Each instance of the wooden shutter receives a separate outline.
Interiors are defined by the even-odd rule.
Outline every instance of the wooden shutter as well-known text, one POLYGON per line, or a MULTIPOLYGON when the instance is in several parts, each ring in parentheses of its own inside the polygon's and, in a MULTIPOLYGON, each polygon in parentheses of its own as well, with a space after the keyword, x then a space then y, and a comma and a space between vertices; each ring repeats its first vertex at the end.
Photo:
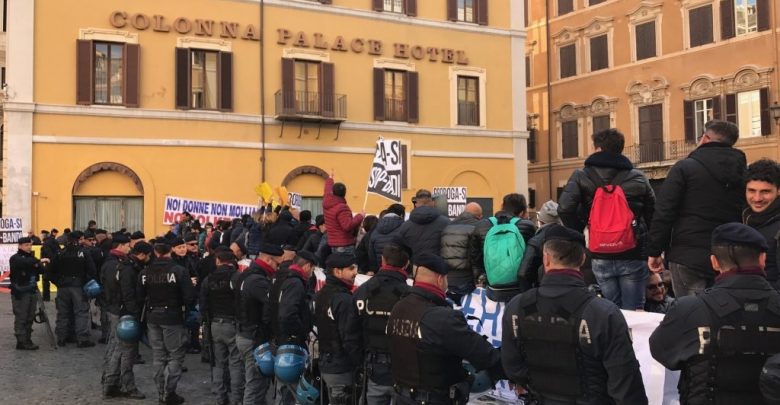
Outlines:
POLYGON ((374 120, 379 121, 385 121, 385 69, 375 68, 373 70, 374 103, 374 120))
POLYGON ((714 42, 713 41, 713 35, 712 6, 710 5, 709 5, 689 10, 689 29, 690 47, 698 46, 714 42))
POLYGON ((323 63, 320 64, 321 73, 320 78, 320 95, 322 116, 327 117, 334 117, 335 113, 335 110, 334 63, 323 63))
POLYGON ((590 38, 590 65, 591 71, 595 71, 607 68, 609 64, 608 51, 608 36, 607 34, 596 37, 590 38))
POLYGON ((488 0, 476 0, 476 9, 477 23, 480 25, 488 25, 488 0))
POLYGON ((569 13, 573 11, 573 0, 558 0, 558 14, 556 15, 563 15, 569 13))
POLYGON ((406 0, 405 8, 405 12, 407 16, 416 16, 417 14, 417 0, 406 0))
POLYGON ((589 6, 591 6, 602 3, 607 0, 590 0, 589 2, 589 6))
POLYGON ((320 0, 318 1, 322 4, 332 4, 332 0, 320 0))
POLYGON ((223 111, 233 111, 233 57, 231 52, 219 52, 219 85, 220 90, 219 109, 223 111))
POLYGON ((89 105, 93 103, 94 89, 94 81, 93 77, 94 73, 94 53, 93 42, 90 40, 78 40, 77 43, 77 104, 84 105, 89 105))
POLYGON ((756 2, 757 12, 757 30, 762 31, 770 29, 770 0, 757 0, 756 2))
POLYGON ((525 65, 526 71, 525 73, 526 87, 530 87, 531 85, 531 63, 530 56, 526 56, 525 59, 525 65))
POLYGON ((577 74, 576 65, 576 45, 574 44, 561 47, 559 51, 560 59, 560 78, 564 78, 574 76, 577 74))
POLYGON ((401 181, 401 189, 409 189, 409 168, 408 145, 401 143, 401 168, 402 172, 401 181))
POLYGON ((447 19, 450 21, 457 21, 457 0, 448 0, 446 1, 447 11, 447 19))
POLYGON ((372 0, 372 7, 374 11, 383 11, 384 9, 383 0, 372 0))
POLYGON ((529 131, 529 137, 527 143, 527 155, 528 160, 532 162, 536 161, 536 147, 537 129, 531 128, 529 131))
POLYGON ((769 93, 768 88, 763 88, 759 90, 760 96, 760 109, 761 131, 761 135, 771 135, 771 122, 770 118, 771 116, 770 112, 769 93))
POLYGON ((578 157, 579 153, 578 148, 578 125, 577 121, 567 121, 562 124, 562 158, 571 158, 578 157))
POLYGON ((610 128, 610 115, 602 115, 600 116, 594 116, 592 119, 593 132, 594 134, 599 132, 610 128))
POLYGON ((191 104, 190 100, 191 96, 191 80, 190 51, 186 48, 176 48, 175 53, 175 67, 176 99, 176 108, 181 109, 191 109, 191 104))
POLYGON ((297 112, 296 107, 295 82, 295 60, 290 58, 282 58, 282 86, 281 90, 282 102, 282 109, 285 114, 294 114, 297 112))
POLYGON ((695 142, 697 134, 695 134, 695 120, 694 105, 694 101, 684 101, 684 122, 685 140, 688 142, 695 142))
POLYGON ((528 27, 530 19, 529 12, 529 6, 528 4, 529 0, 524 0, 524 27, 528 27))
POLYGON ((722 115, 721 106, 721 98, 720 96, 716 96, 711 99, 712 107, 712 119, 714 119, 721 120, 722 115))
POLYGON ((734 0, 721 0, 720 4, 721 38, 723 40, 735 37, 735 7, 734 0))
POLYGON ((738 114, 736 105, 737 103, 737 94, 727 94, 725 97, 725 120, 734 124, 738 124, 738 114))
POLYGON ((412 123, 419 123, 419 76, 417 72, 411 72, 407 72, 407 91, 406 95, 407 109, 407 122, 412 123))
POLYGON ((532 208, 536 208, 536 190, 529 187, 528 192, 528 207, 532 208))
POLYGON ((645 23, 635 26, 636 44, 636 59, 641 60, 657 56, 656 53, 656 30, 655 21, 645 23))
POLYGON ((124 92, 123 97, 124 105, 128 107, 138 107, 139 103, 139 81, 140 59, 139 45, 135 44, 124 44, 124 66, 123 70, 124 76, 124 84, 123 88, 124 92))

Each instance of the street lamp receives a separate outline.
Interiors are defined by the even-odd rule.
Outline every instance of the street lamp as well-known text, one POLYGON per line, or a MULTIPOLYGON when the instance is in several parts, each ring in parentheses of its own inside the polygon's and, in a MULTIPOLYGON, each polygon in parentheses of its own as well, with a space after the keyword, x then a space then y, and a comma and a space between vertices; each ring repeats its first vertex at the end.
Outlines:
POLYGON ((769 107, 770 113, 772 117, 776 121, 776 125, 780 125, 780 104, 779 106, 776 100, 773 105, 769 107))

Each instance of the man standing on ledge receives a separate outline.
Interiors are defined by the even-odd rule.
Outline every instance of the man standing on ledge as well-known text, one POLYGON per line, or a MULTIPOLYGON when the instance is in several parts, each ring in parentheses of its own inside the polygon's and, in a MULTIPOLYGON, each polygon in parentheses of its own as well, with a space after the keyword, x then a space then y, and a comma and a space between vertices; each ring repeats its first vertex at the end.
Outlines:
POLYGON ((335 172, 332 172, 330 177, 325 181, 323 203, 326 227, 328 231, 328 244, 334 252, 354 253, 356 241, 356 236, 365 215, 364 211, 353 217, 352 212, 346 201, 346 186, 342 183, 334 183, 335 172))

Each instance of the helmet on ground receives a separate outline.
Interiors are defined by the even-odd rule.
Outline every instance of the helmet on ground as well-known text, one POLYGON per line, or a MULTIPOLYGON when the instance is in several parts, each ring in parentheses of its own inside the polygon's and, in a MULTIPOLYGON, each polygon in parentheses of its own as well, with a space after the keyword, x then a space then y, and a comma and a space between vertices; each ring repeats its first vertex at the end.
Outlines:
POLYGON ((274 361, 275 361, 271 345, 268 343, 264 343, 256 348, 253 352, 253 356, 261 374, 266 377, 274 377, 274 361))
POLYGON ((92 279, 83 286, 83 290, 86 295, 91 298, 99 296, 102 292, 102 287, 96 280, 92 279))
POLYGON ((116 327, 116 334, 118 339, 124 342, 131 343, 138 342, 141 337, 141 325, 132 315, 126 315, 121 317, 116 327))
POLYGON ((278 348, 275 358, 274 371, 277 378, 283 383, 288 384, 292 384, 296 383, 304 372, 308 358, 308 354, 303 347, 296 345, 283 345, 278 348))
POLYGON ((491 379, 487 370, 484 370, 477 372, 473 365, 467 362, 463 362, 463 366, 469 376, 471 382, 470 393, 475 394, 484 393, 493 387, 492 379, 491 379))
POLYGON ((311 384, 302 376, 301 377, 295 391, 295 395, 297 403, 304 405, 312 405, 316 404, 319 398, 320 394, 319 390, 315 386, 311 384))

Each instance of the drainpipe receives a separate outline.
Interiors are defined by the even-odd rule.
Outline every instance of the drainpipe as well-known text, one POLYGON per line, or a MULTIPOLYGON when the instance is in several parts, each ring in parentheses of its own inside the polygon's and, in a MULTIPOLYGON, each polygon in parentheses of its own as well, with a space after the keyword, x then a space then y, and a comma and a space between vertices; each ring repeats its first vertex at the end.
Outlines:
POLYGON ((550 1, 546 0, 545 5, 546 9, 545 14, 546 46, 547 62, 547 80, 546 84, 547 90, 547 110, 548 138, 547 142, 548 150, 548 184, 550 192, 550 201, 554 198, 552 171, 552 159, 553 127, 552 120, 553 116, 552 111, 552 86, 551 82, 552 72, 552 59, 550 41, 551 43, 550 18, 550 1))
POLYGON ((260 128, 261 132, 261 182, 266 182, 266 126, 265 117, 266 113, 265 104, 265 71, 264 67, 265 63, 264 49, 265 39, 264 14, 264 0, 260 0, 260 8, 259 12, 261 36, 260 41, 260 104, 261 124, 260 128))

